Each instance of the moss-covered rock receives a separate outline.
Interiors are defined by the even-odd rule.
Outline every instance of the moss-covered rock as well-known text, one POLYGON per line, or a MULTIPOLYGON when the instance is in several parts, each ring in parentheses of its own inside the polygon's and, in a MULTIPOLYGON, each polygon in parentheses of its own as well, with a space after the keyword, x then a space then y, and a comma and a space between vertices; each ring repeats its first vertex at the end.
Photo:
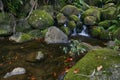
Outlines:
POLYGON ((96 21, 100 21, 101 13, 99 8, 92 7, 88 9, 82 14, 82 19, 83 19, 87 16, 93 16, 98 20, 96 21))
POLYGON ((110 27, 111 25, 111 21, 109 20, 105 20, 100 22, 99 21, 98 26, 101 26, 105 28, 106 29, 110 27))
POLYGON ((98 27, 93 27, 91 30, 91 35, 94 37, 102 39, 109 39, 108 32, 102 27, 96 26, 98 27))
POLYGON ((77 22, 81 20, 77 17, 79 16, 73 15, 72 14, 69 18, 71 19, 69 20, 72 20, 76 22, 77 22))
POLYGON ((76 23, 73 21, 69 21, 68 23, 68 27, 72 30, 76 27, 76 23))
POLYGON ((8 39, 11 40, 12 40, 18 43, 20 43, 32 40, 34 38, 28 34, 19 32, 15 34, 8 39))
POLYGON ((49 27, 54 24, 54 21, 51 15, 45 11, 43 10, 34 10, 28 20, 29 24, 31 25, 35 28, 44 29, 48 27, 49 27))
POLYGON ((84 19, 84 24, 87 25, 95 25, 96 23, 96 17, 92 16, 86 16, 84 19))
POLYGON ((58 14, 57 15, 57 20, 59 25, 64 24, 67 20, 67 18, 63 15, 65 14, 60 13, 58 14))
POLYGON ((61 11, 65 16, 69 16, 73 14, 74 15, 79 15, 81 11, 81 10, 76 7, 72 5, 68 5, 64 6, 61 10, 61 11))
MULTIPOLYGON (((108 78, 111 80, 112 80, 116 78, 114 77, 113 79, 109 78, 112 76, 113 78, 114 74, 115 73, 111 73, 111 65, 112 66, 114 65, 119 65, 120 58, 119 54, 120 53, 114 50, 108 49, 96 49, 98 50, 93 50, 88 52, 82 59, 78 61, 76 65, 71 68, 65 77, 64 80, 89 80, 94 77, 94 80, 98 80, 98 78, 96 78, 100 75, 97 75, 97 73, 103 72, 99 78, 100 79, 104 79, 103 78, 107 80, 108 78), (75 71, 76 70, 79 72, 75 73, 75 71), (107 79, 106 78, 107 76, 107 79)), ((117 68, 114 66, 114 68, 112 68, 112 70, 116 69, 116 72, 118 68, 117 68)), ((118 74, 117 79, 119 79, 120 78, 118 74)))
POLYGON ((116 11, 116 7, 110 7, 106 8, 103 8, 103 10, 101 10, 102 18, 104 20, 109 20, 116 19, 116 14, 115 16, 116 11))

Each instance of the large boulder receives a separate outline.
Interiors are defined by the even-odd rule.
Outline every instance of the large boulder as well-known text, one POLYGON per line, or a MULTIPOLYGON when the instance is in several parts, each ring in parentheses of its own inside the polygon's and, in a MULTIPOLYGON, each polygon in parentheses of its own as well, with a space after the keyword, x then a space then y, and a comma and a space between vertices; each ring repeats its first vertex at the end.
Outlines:
POLYGON ((67 43, 68 42, 68 38, 66 34, 61 31, 61 30, 54 26, 53 26, 49 28, 48 29, 48 30, 45 36, 45 41, 48 43, 67 43))
POLYGON ((34 10, 30 16, 28 20, 29 24, 33 26, 35 28, 44 29, 54 24, 54 21, 51 15, 45 11, 43 10, 34 10))
POLYGON ((8 39, 14 41, 16 41, 14 42, 21 43, 32 40, 33 38, 28 34, 19 32, 17 33, 16 33, 8 39))
POLYGON ((120 78, 120 62, 119 64, 120 58, 120 53, 114 50, 110 49, 105 49, 101 48, 103 49, 98 49, 89 51, 86 55, 73 66, 69 71, 65 77, 64 80, 109 80, 107 79, 112 80, 119 80, 120 78))
POLYGON ((74 15, 79 15, 81 11, 81 10, 76 7, 72 5, 68 5, 64 6, 61 10, 61 11, 65 16, 69 16, 73 14, 74 15))

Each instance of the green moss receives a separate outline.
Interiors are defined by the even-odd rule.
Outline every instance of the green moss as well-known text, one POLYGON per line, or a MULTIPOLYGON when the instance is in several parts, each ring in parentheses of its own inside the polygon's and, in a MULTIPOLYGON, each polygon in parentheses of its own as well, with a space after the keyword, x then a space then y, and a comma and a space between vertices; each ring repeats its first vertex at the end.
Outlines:
POLYGON ((49 27, 54 24, 54 21, 51 15, 46 12, 47 11, 41 10, 34 10, 28 20, 29 24, 31 24, 33 27, 43 29, 47 27, 49 27))
POLYGON ((99 49, 97 50, 93 50, 87 53, 84 58, 83 58, 79 61, 78 61, 76 65, 72 67, 65 77, 64 80, 90 80, 89 78, 77 75, 72 72, 76 69, 78 69, 81 71, 77 74, 81 74, 88 75, 92 74, 92 73, 94 69, 97 70, 95 69, 101 65, 103 66, 103 69, 101 70, 107 70, 111 65, 115 64, 119 64, 120 59, 119 55, 118 57, 119 52, 109 49, 99 49))
POLYGON ((24 33, 21 35, 20 42, 27 41, 31 40, 33 37, 28 34, 24 33))
POLYGON ((91 8, 86 10, 82 15, 82 19, 83 19, 87 16, 93 16, 98 20, 96 21, 100 21, 101 13, 99 8, 95 8, 93 7, 91 8))
POLYGON ((76 22, 80 21, 80 19, 75 15, 71 15, 70 18, 70 20, 72 20, 76 22))
POLYGON ((67 18, 63 15, 65 14, 60 13, 58 15, 57 13, 57 18, 58 24, 64 24, 67 20, 67 18))
POLYGON ((105 20, 105 19, 110 20, 116 19, 116 14, 115 16, 116 8, 114 7, 109 7, 107 8, 106 8, 101 11, 102 15, 102 19, 105 20))
POLYGON ((70 21, 68 22, 68 26, 72 31, 76 26, 76 25, 74 21, 70 21))
POLYGON ((111 25, 111 21, 109 20, 103 20, 105 21, 101 21, 98 25, 104 27, 106 29, 110 27, 111 25))
POLYGON ((69 35, 70 33, 70 29, 68 27, 64 27, 64 26, 60 28, 66 35, 69 35))
POLYGON ((9 32, 7 30, 1 29, 0 30, 0 35, 3 34, 7 34, 9 32))

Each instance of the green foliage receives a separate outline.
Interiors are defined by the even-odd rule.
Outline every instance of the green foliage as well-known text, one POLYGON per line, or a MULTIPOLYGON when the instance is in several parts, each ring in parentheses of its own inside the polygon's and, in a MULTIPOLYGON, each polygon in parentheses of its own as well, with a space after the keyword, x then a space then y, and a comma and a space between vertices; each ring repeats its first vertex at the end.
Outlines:
POLYGON ((79 8, 83 8, 81 9, 85 10, 89 8, 89 5, 82 0, 74 0, 73 5, 74 5, 79 8))
POLYGON ((114 40, 115 44, 115 45, 113 49, 115 50, 119 50, 120 48, 120 40, 116 39, 114 40))
POLYGON ((3 0, 4 6, 5 4, 5 9, 16 16, 18 16, 20 13, 21 9, 23 5, 23 0, 3 0))
POLYGON ((64 47, 63 50, 65 53, 72 53, 76 55, 79 55, 86 52, 86 48, 81 44, 82 43, 77 40, 71 40, 70 42, 69 49, 68 47, 64 47))

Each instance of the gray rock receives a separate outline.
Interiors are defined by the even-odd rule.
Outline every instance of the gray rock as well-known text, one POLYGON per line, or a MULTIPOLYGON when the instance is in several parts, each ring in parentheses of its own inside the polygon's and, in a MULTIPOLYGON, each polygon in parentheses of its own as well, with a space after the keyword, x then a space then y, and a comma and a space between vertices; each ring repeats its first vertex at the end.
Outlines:
POLYGON ((66 34, 61 31, 61 30, 54 26, 53 26, 49 28, 48 29, 48 30, 45 36, 45 41, 48 43, 67 43, 68 42, 68 38, 66 34))

